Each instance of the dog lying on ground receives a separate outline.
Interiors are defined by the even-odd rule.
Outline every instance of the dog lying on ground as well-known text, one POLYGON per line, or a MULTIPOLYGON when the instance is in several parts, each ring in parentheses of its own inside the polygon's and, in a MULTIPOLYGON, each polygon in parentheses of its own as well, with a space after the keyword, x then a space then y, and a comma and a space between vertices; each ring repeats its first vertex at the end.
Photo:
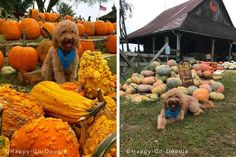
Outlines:
POLYGON ((158 117, 157 122, 157 129, 160 130, 165 129, 166 125, 172 123, 179 121, 182 121, 187 112, 190 112, 194 114, 195 115, 199 115, 203 113, 203 109, 213 108, 214 106, 213 102, 207 100, 199 103, 197 99, 191 96, 186 95, 176 89, 171 89, 166 93, 166 97, 160 114, 158 117))
POLYGON ((55 81, 58 83, 68 82, 72 82, 75 81, 76 73, 79 61, 77 53, 76 47, 78 43, 78 29, 75 23, 69 20, 64 20, 60 22, 59 22, 56 27, 53 36, 53 47, 51 47, 44 62, 42 66, 41 73, 44 80, 48 80, 55 81))

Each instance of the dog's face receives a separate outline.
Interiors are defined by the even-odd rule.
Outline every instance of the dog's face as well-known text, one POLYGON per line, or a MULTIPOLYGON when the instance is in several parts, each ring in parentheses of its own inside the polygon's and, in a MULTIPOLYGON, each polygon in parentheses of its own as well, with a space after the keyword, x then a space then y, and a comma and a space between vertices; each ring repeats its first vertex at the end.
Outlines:
POLYGON ((165 108, 169 108, 171 111, 175 112, 177 108, 182 107, 183 97, 182 93, 176 89, 173 89, 169 90, 166 94, 166 96, 164 106, 165 108))
POLYGON ((75 23, 69 20, 64 20, 60 22, 56 26, 53 39, 54 45, 55 48, 60 47, 63 51, 64 52, 70 52, 78 43, 78 29, 75 23))

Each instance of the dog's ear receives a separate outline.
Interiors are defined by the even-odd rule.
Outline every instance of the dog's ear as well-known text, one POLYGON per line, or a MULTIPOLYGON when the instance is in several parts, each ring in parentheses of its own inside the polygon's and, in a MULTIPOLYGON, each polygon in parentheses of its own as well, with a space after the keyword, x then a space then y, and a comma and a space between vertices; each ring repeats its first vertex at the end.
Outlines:
POLYGON ((53 37, 53 44, 54 48, 57 48, 58 46, 58 40, 55 34, 53 37))

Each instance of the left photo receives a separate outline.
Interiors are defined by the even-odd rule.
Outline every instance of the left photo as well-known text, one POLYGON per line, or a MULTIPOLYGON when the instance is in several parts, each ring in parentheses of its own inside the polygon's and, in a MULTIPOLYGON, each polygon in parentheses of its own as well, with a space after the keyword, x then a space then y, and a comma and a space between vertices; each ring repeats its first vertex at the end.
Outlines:
POLYGON ((116 48, 117 40, 116 31, 117 33, 117 8, 118 4, 113 0, 73 0, 69 1, 47 0, 25 0, 21 1, 11 0, 6 1, 0 1, 0 114, 0 157, 75 157, 93 157, 102 156, 117 157, 117 147, 116 143, 117 137, 117 92, 116 88, 117 82, 116 68, 117 62, 116 48))

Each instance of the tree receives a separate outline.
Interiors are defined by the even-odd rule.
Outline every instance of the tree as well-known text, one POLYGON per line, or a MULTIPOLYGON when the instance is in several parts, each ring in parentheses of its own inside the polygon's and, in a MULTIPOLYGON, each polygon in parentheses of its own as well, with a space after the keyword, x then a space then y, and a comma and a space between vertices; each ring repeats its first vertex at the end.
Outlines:
POLYGON ((72 8, 73 7, 68 4, 63 2, 59 3, 57 6, 57 10, 60 14, 60 15, 64 16, 67 15, 74 16, 75 14, 75 13, 72 8))
POLYGON ((28 8, 32 6, 34 1, 35 0, 0 0, 0 6, 4 8, 7 12, 7 13, 12 14, 24 14, 28 8))

